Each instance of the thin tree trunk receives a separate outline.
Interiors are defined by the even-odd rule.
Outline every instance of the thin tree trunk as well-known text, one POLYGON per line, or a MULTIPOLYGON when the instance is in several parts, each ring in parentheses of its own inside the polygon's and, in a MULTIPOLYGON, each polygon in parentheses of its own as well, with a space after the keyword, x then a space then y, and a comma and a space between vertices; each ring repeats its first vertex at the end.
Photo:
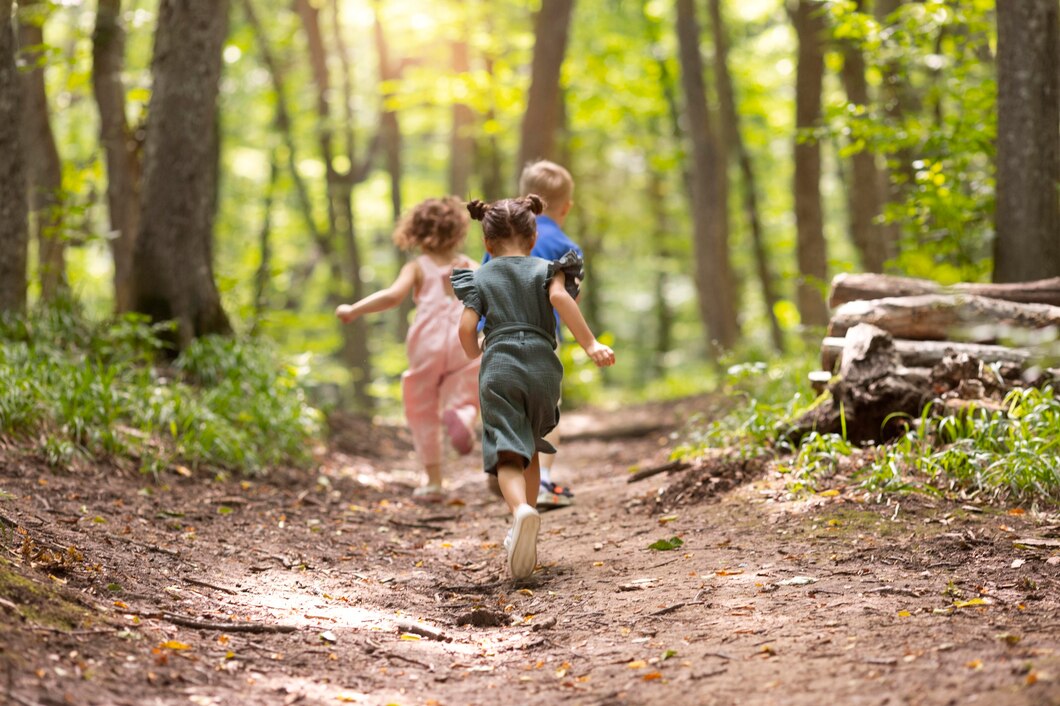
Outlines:
POLYGON ((774 288, 774 276, 770 269, 767 250, 759 212, 756 179, 751 156, 742 137, 733 84, 728 62, 728 34, 721 8, 721 0, 710 0, 709 6, 714 33, 715 61, 714 65, 723 130, 726 140, 735 150, 743 182, 743 208, 748 221, 757 274, 762 292, 765 312, 769 321, 772 341, 776 350, 783 352, 785 347, 783 334, 775 313, 775 306, 779 299, 774 288))
POLYGON ((125 32, 120 22, 121 0, 99 0, 93 42, 93 63, 92 76, 94 93, 100 117, 101 144, 106 158, 108 206, 112 233, 108 240, 114 263, 115 308, 119 312, 130 311, 132 304, 132 261, 140 220, 140 184, 141 176, 140 145, 130 129, 125 112, 125 89, 122 79, 124 62, 125 32))
MULTIPOLYGON (((881 173, 876 161, 876 155, 867 148, 862 146, 851 157, 851 177, 847 191, 851 238, 860 255, 863 269, 870 272, 882 272, 886 261, 896 255, 895 249, 896 243, 890 242, 889 236, 893 234, 881 224, 874 223, 883 210, 884 185, 881 181, 881 173)), ((855 43, 847 41, 842 44, 843 63, 841 77, 848 101, 857 107, 858 113, 867 112, 871 105, 864 58, 860 49, 855 43)), ((860 11, 863 0, 858 0, 858 10, 860 11)))
POLYGON ((274 123, 285 147, 287 169, 294 184, 300 214, 305 227, 311 237, 314 249, 302 263, 291 268, 286 302, 284 308, 297 311, 306 282, 310 279, 317 264, 323 259, 333 260, 334 249, 330 240, 317 225, 307 184, 298 169, 299 159, 298 147, 294 137, 289 105, 287 101, 285 72, 274 52, 251 0, 242 0, 242 8, 256 36, 263 61, 268 69, 276 100, 274 123))
MULTIPOLYGON (((897 61, 885 61, 880 68, 882 79, 879 98, 885 113, 895 128, 902 128, 907 114, 919 112, 919 101, 897 61)), ((915 170, 912 165, 915 158, 912 150, 907 147, 900 147, 892 154, 887 155, 888 166, 881 176, 885 199, 888 203, 899 204, 904 202, 910 189, 915 182, 915 170)), ((886 26, 890 17, 899 10, 906 0, 875 0, 875 17, 880 24, 886 26)), ((898 243, 901 237, 900 224, 890 224, 888 236, 891 242, 898 243)))
POLYGON ((1060 131, 1060 41, 1058 37, 1058 3, 1054 0, 1009 0, 997 4, 998 40, 997 73, 998 81, 997 191, 994 281, 1011 282, 1044 278, 1060 274, 1060 131))
POLYGON ((812 0, 800 0, 791 15, 798 39, 798 55, 796 73, 796 128, 798 132, 794 149, 794 192, 797 238, 797 259, 800 278, 797 290, 797 304, 804 326, 824 326, 829 319, 823 289, 827 282, 827 251, 823 228, 823 212, 820 188, 821 170, 821 151, 818 139, 810 133, 820 127, 823 75, 824 69, 822 4, 812 0))
POLYGON ((153 66, 153 85, 145 150, 141 228, 134 253, 133 308, 156 321, 176 320, 175 344, 181 351, 196 337, 208 334, 227 334, 232 332, 213 277, 212 243, 217 191, 219 140, 217 120, 219 86, 222 69, 222 51, 228 28, 228 0, 162 0, 159 10, 153 66))
MULTIPOLYGON (((328 198, 328 213, 330 232, 338 237, 345 250, 345 262, 332 258, 331 263, 332 287, 341 287, 344 269, 352 288, 352 298, 356 300, 364 297, 364 287, 360 278, 361 260, 356 237, 353 207, 353 187, 357 180, 354 142, 350 117, 352 96, 348 69, 349 61, 340 47, 340 61, 344 65, 343 88, 346 146, 346 156, 350 166, 346 172, 340 172, 335 165, 333 121, 330 99, 330 79, 327 67, 327 55, 319 19, 319 10, 308 0, 295 0, 295 8, 302 21, 307 39, 311 71, 317 94, 317 135, 322 157, 325 163, 328 198)), ((351 368, 355 401, 360 407, 369 407, 373 403, 367 389, 371 377, 371 365, 367 339, 367 328, 362 318, 342 327, 343 339, 342 358, 351 368)), ((334 290, 330 298, 333 304, 341 298, 334 290)), ((333 19, 337 25, 338 17, 337 12, 333 19)))
POLYGON ((655 330, 654 353, 652 364, 653 377, 660 377, 665 371, 664 358, 673 349, 673 336, 674 314, 667 298, 667 288, 669 280, 669 273, 665 265, 671 261, 673 256, 668 241, 672 230, 668 211, 666 207, 666 186, 663 174, 653 167, 648 173, 649 194, 652 216, 652 246, 658 265, 655 269, 654 289, 655 307, 655 330))
POLYGON ((692 147, 691 174, 691 202, 694 231, 694 246, 699 310, 712 348, 731 349, 738 339, 735 306, 731 298, 732 288, 727 238, 727 205, 724 199, 724 174, 720 173, 719 142, 711 121, 704 80, 704 69, 699 47, 700 33, 693 0, 677 0, 677 31, 686 103, 685 110, 692 147))
POLYGON ((268 184, 264 195, 262 223, 259 233, 259 247, 260 259, 259 266, 255 274, 255 283, 253 300, 254 314, 251 330, 251 335, 256 334, 265 311, 268 286, 271 277, 272 257, 271 237, 272 225, 272 213, 275 194, 280 168, 276 148, 270 153, 270 174, 268 184))
POLYGON ((38 0, 20 0, 20 41, 24 63, 32 69, 22 72, 22 141, 29 187, 29 199, 38 245, 38 274, 43 302, 54 300, 59 293, 67 288, 63 223, 62 165, 51 124, 44 77, 46 61, 43 55, 43 23, 48 9, 38 0))
MULTIPOLYGON (((470 201, 469 189, 475 148, 473 133, 474 115, 467 103, 457 98, 452 109, 452 122, 450 147, 449 193, 460 197, 470 201)), ((467 36, 469 31, 466 2, 462 1, 459 8, 462 14, 461 37, 452 43, 451 50, 452 54, 453 72, 460 81, 470 72, 469 51, 467 36)))
POLYGON ((0 161, 0 312, 24 312, 26 303, 28 243, 26 186, 19 128, 22 114, 22 98, 16 61, 17 44, 11 20, 13 5, 12 0, 0 0, 0 154, 5 155, 0 161))
MULTIPOLYGON (((495 131, 490 131, 481 139, 476 141, 476 160, 481 177, 480 182, 484 201, 491 202, 503 198, 506 192, 501 161, 501 148, 495 131)), ((492 124, 496 121, 497 111, 496 91, 495 86, 497 81, 494 70, 494 57, 487 51, 483 58, 485 73, 488 78, 489 92, 489 105, 485 117, 485 123, 492 124)), ((493 31, 492 15, 486 15, 486 31, 493 31)))
POLYGON ((556 133, 559 127, 560 93, 560 71, 565 55, 574 0, 543 0, 535 21, 535 41, 531 72, 531 80, 526 109, 523 118, 517 171, 521 171, 527 163, 540 159, 555 159, 555 147, 556 133))
MULTIPOLYGON (((402 136, 398 114, 386 106, 391 96, 391 89, 384 89, 381 98, 380 127, 387 171, 390 181, 391 209, 393 222, 397 223, 401 216, 403 209, 401 188, 403 171, 401 155, 402 151, 402 136)), ((389 54, 389 46, 381 19, 381 3, 377 2, 374 4, 375 16, 373 27, 377 54, 380 86, 389 86, 400 78, 400 70, 394 65, 389 54)), ((395 334, 398 339, 404 340, 407 334, 409 317, 414 307, 413 299, 409 297, 401 302, 396 313, 395 322, 395 334)), ((408 259, 406 253, 393 246, 395 262, 395 278, 408 259)))

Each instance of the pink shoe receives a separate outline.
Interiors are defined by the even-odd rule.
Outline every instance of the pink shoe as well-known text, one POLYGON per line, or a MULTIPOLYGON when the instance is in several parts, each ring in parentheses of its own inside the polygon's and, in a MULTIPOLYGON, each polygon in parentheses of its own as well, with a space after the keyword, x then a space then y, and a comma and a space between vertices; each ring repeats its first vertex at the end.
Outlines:
POLYGON ((474 447, 474 438, 472 433, 468 426, 462 421, 454 409, 446 409, 443 414, 442 419, 444 423, 453 448, 461 455, 467 455, 471 453, 474 447))

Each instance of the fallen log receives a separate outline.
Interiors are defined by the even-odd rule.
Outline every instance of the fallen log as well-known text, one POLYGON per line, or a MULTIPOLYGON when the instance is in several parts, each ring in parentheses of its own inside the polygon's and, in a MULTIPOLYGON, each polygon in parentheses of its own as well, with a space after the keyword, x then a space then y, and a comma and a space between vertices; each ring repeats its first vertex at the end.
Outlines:
MULTIPOLYGON (((988 363, 1000 362, 1022 367, 1030 364, 1034 358, 1034 354, 1029 350, 996 345, 946 341, 917 341, 905 339, 894 339, 893 342, 901 364, 907 367, 932 367, 939 363, 948 353, 965 353, 988 363)), ((846 338, 834 337, 825 337, 822 342, 822 370, 834 372, 836 364, 842 357, 847 344, 846 338)))
POLYGON ((851 328, 861 323, 873 324, 898 339, 936 340, 951 340, 963 342, 988 343, 1008 335, 1041 331, 1047 339, 1051 331, 1042 330, 1060 328, 1060 307, 1045 304, 1019 303, 972 295, 929 294, 914 296, 852 301, 841 305, 836 311, 829 325, 828 335, 834 337, 843 336, 851 328))
POLYGON ((1021 303, 1036 303, 1060 306, 1060 277, 1019 283, 986 284, 982 283, 959 283, 948 287, 930 280, 871 273, 845 273, 833 277, 828 305, 834 309, 845 303, 853 301, 931 294, 968 294, 1021 303))

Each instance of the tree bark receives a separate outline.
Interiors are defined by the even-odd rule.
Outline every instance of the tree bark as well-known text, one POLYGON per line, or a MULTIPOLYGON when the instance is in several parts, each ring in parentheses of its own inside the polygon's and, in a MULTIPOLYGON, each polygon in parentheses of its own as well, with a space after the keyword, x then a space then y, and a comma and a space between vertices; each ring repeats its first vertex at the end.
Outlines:
MULTIPOLYGON (((309 0, 294 0, 295 8, 301 19, 307 38, 310 66, 316 90, 317 114, 317 137, 325 167, 327 185, 329 226, 332 237, 338 237, 345 250, 345 262, 331 258, 332 287, 340 287, 345 276, 351 284, 353 300, 364 297, 364 288, 360 276, 361 258, 356 236, 353 206, 353 187, 363 176, 357 165, 353 135, 349 62, 340 45, 341 62, 344 68, 343 83, 344 119, 342 123, 346 139, 346 157, 350 167, 344 172, 336 168, 330 82, 326 48, 320 26, 319 9, 309 0)), ((368 409, 373 404, 367 388, 371 378, 370 352, 367 343, 367 328, 363 319, 342 327, 343 343, 341 354, 344 362, 351 368, 355 403, 368 409)), ((330 303, 337 303, 340 299, 338 292, 333 290, 330 303)), ((340 31, 337 12, 333 18, 336 33, 340 31)))
MULTIPOLYGON (((470 200, 470 184, 475 147, 475 142, 472 132, 474 121, 474 114, 466 102, 458 98, 454 102, 452 110, 452 123, 450 145, 449 192, 466 200, 470 200)), ((461 1, 459 10, 462 14, 461 37, 451 44, 453 71, 458 80, 463 80, 470 71, 469 50, 467 37, 470 31, 468 26, 466 2, 461 1)))
POLYGON ((822 4, 814 0, 799 0, 791 16, 798 39, 798 50, 796 74, 796 128, 798 132, 794 149, 794 193, 797 239, 796 247, 799 276, 797 303, 803 326, 824 326, 828 319, 822 288, 827 280, 827 250, 823 228, 823 212, 820 188, 821 170, 821 152, 819 140, 812 133, 820 127, 824 62, 822 4))
POLYGON ((565 55, 574 0, 543 0, 535 21, 535 41, 531 72, 531 80, 526 109, 522 122, 519 159, 517 166, 517 173, 528 163, 540 159, 555 159, 555 142, 559 124, 560 94, 560 71, 565 55))
POLYGON ((693 0, 678 0, 676 18, 688 130, 692 145, 690 198, 694 230, 694 244, 699 311, 712 348, 732 349, 739 336, 735 307, 731 294, 733 290, 728 245, 728 226, 725 181, 726 174, 720 173, 719 165, 723 163, 718 157, 719 141, 711 120, 704 80, 704 69, 700 49, 700 33, 693 0))
POLYGON ((996 232, 993 279, 998 282, 1016 282, 1060 275, 1060 128, 1060 41, 1057 34, 1060 9, 1056 0, 1012 0, 997 3, 998 42, 997 67, 998 92, 996 232))
POLYGON ((62 164, 50 122, 50 112, 46 93, 44 71, 46 63, 43 50, 43 23, 48 10, 40 0, 20 0, 20 40, 24 64, 32 68, 21 73, 21 85, 23 94, 22 111, 22 138, 29 189, 29 206, 32 213, 38 245, 38 272, 42 301, 51 301, 67 288, 63 223, 62 164))
POLYGON ((847 330, 860 323, 872 324, 899 338, 923 340, 947 340, 977 342, 991 342, 1001 337, 1048 327, 1060 327, 1060 307, 1043 304, 1028 304, 1011 302, 972 295, 926 294, 922 295, 849 302, 839 307, 832 318, 828 331, 829 336, 843 336, 847 330))
POLYGON ((213 224, 216 208, 219 151, 218 96, 222 65, 222 49, 228 29, 228 0, 162 0, 159 10, 153 65, 153 85, 145 150, 141 227, 134 253, 133 308, 156 321, 175 320, 177 326, 173 341, 181 351, 196 337, 208 334, 230 334, 231 328, 214 281, 212 261, 213 224))
MULTIPOLYGON (((873 222, 882 213, 885 191, 881 172, 876 162, 876 155, 863 145, 850 157, 851 167, 851 178, 847 192, 851 239, 859 253, 863 269, 870 272, 882 272, 886 261, 896 255, 896 243, 891 241, 892 232, 886 226, 873 222)), ((859 47, 848 41, 842 44, 843 66, 840 74, 849 103, 855 107, 858 115, 857 120, 868 111, 871 105, 864 58, 859 47)), ((859 12, 864 0, 858 0, 859 12)))
MULTIPOLYGON (((947 341, 934 341, 894 339, 893 343, 902 365, 909 367, 931 368, 950 354, 966 354, 988 363, 1001 362, 1023 366, 1032 360, 1033 355, 1030 350, 997 345, 947 341)), ((832 371, 836 362, 842 359, 849 344, 846 337, 825 337, 822 342, 822 369, 832 371)))
POLYGON ((129 311, 132 306, 132 269, 133 255, 140 222, 140 189, 141 175, 140 144, 129 127, 125 111, 125 89, 122 79, 124 61, 125 33, 120 21, 121 0, 99 0, 93 42, 93 63, 92 76, 94 93, 100 117, 101 145, 105 155, 107 175, 107 195, 111 234, 108 240, 114 263, 115 309, 119 312, 129 311))
POLYGON ((22 109, 21 93, 15 57, 17 45, 11 20, 13 5, 12 0, 0 0, 0 154, 5 155, 0 161, 0 312, 24 312, 26 303, 28 243, 26 186, 19 128, 22 109))
POLYGON ((929 280, 878 274, 843 273, 833 278, 829 305, 834 308, 851 301, 928 294, 969 294, 1015 302, 1047 304, 1060 307, 1060 277, 1016 284, 998 284, 960 283, 947 287, 929 280))
MULTIPOLYGON (((755 173, 750 153, 743 139, 728 58, 728 34, 722 13, 721 0, 710 0, 709 6, 714 32, 715 62, 714 66, 724 134, 727 141, 735 150, 743 182, 743 207, 748 223, 757 276, 761 287, 765 312, 770 325, 770 331, 774 348, 782 353, 785 349, 784 336, 775 313, 775 306, 779 299, 774 288, 774 276, 771 270, 758 205, 758 192, 755 173)), ((732 300, 736 301, 735 291, 732 300)))

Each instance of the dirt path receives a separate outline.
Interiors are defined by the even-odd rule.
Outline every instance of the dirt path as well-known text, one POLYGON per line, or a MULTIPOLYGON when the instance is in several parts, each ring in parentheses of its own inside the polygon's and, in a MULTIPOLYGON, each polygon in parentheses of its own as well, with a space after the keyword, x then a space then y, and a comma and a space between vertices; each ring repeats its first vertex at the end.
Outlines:
MULTIPOLYGON (((0 488, 13 497, 0 501, 4 561, 0 570, 0 704, 480 704, 494 706, 533 704, 1060 704, 1059 556, 1055 518, 903 497, 886 504, 868 503, 851 490, 797 500, 787 498, 780 475, 760 464, 718 463, 701 470, 627 483, 628 469, 664 459, 670 441, 658 433, 643 438, 570 441, 563 449, 561 474, 577 491, 577 505, 544 515, 537 573, 523 585, 513 585, 501 570, 505 512, 488 493, 473 458, 453 474, 453 504, 423 507, 405 500, 417 477, 400 430, 375 430, 370 445, 359 428, 345 430, 317 474, 275 474, 260 482, 214 481, 167 476, 163 484, 103 469, 57 476, 11 447, 0 451, 0 488), (684 544, 670 551, 648 549, 650 543, 677 536, 684 544), (57 592, 39 590, 16 576, 32 577, 57 592), (745 481, 722 493, 738 470, 745 481)), ((585 436, 630 418, 572 416, 566 422, 585 436)))

